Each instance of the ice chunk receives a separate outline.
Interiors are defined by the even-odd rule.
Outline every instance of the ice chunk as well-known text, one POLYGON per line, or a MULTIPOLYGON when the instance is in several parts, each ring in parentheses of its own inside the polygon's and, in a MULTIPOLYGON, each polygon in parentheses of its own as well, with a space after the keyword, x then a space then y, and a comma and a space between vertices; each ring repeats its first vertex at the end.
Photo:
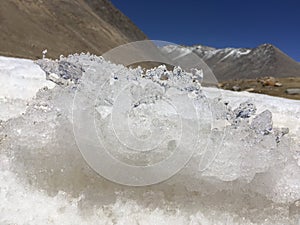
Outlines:
POLYGON ((241 118, 243 119, 251 117, 256 111, 256 107, 255 106, 252 102, 244 102, 246 103, 241 103, 239 107, 236 109, 234 111, 235 118, 241 118))
MULTIPOLYGON (((198 149, 186 168, 166 182, 150 187, 134 188, 117 185, 98 176, 85 162, 77 148, 73 133, 72 118, 72 105, 75 91, 82 88, 76 84, 70 83, 56 87, 52 90, 41 90, 35 99, 29 105, 26 113, 18 118, 0 123, 0 223, 9 224, 38 224, 45 221, 54 224, 72 224, 69 218, 74 218, 81 224, 115 223, 126 224, 140 223, 167 224, 200 224, 205 222, 209 224, 298 224, 300 207, 293 203, 299 199, 300 187, 299 181, 300 171, 296 155, 300 150, 298 139, 291 138, 287 131, 274 125, 273 132, 266 133, 272 125, 272 116, 269 111, 255 116, 257 106, 249 101, 231 109, 224 107, 223 100, 228 106, 238 98, 239 102, 243 93, 234 93, 234 98, 228 100, 226 96, 220 99, 208 98, 206 104, 198 105, 203 115, 200 120, 204 126, 211 118, 222 121, 227 119, 233 123, 215 127, 203 127, 199 136, 208 138, 199 140, 199 144, 207 143, 208 149, 198 149), (214 113, 205 114, 210 107, 214 113)), ((127 80, 138 85, 128 89, 128 96, 139 98, 146 89, 155 93, 159 96, 166 94, 174 97, 185 91, 192 99, 203 98, 204 92, 215 92, 208 89, 204 90, 192 80, 192 75, 179 70, 163 72, 168 74, 168 79, 161 83, 160 77, 162 70, 155 68, 140 76, 140 70, 134 70, 111 64, 98 57, 86 55, 77 55, 62 59, 85 69, 92 67, 115 80, 104 88, 104 93, 95 100, 95 115, 100 117, 99 129, 110 129, 109 117, 115 98, 115 91, 127 80), (143 85, 144 79, 152 85, 147 88, 143 85)), ((143 116, 149 108, 156 110, 161 99, 146 98, 138 103, 130 115, 136 137, 143 138, 148 135, 148 127, 155 126, 159 129, 170 129, 175 126, 168 117, 173 116, 162 111, 158 119, 143 116)), ((172 152, 178 144, 176 139, 169 138, 165 143, 166 152, 172 152)), ((90 89, 85 99, 96 99, 98 91, 90 89)), ((58 68, 58 62, 44 60, 45 67, 58 68)), ((153 154, 149 159, 144 155, 143 163, 165 156, 153 154)), ((191 120, 191 130, 196 122, 192 114, 187 114, 185 118, 191 120)), ((105 141, 110 141, 114 133, 105 133, 105 141)), ((118 151, 118 145, 111 145, 114 153, 118 151)), ((65 71, 78 76, 77 72, 72 69, 65 71)), ((125 160, 136 160, 131 154, 125 160)), ((283 114, 287 120, 291 112, 283 114)), ((181 99, 181 103, 184 107, 186 102, 181 99)), ((116 172, 112 166, 109 171, 116 172)), ((70 74, 63 79, 70 79, 70 74)))
POLYGON ((273 129, 272 114, 269 110, 265 110, 265 111, 256 116, 253 120, 251 124, 251 128, 255 130, 256 133, 261 134, 265 134, 265 135, 269 134, 272 130, 273 129))

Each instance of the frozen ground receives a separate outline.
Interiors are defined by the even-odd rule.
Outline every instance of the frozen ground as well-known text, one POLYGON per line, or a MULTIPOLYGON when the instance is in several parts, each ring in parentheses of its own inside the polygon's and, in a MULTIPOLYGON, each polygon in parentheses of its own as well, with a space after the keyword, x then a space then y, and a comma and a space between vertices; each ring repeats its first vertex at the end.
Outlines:
POLYGON ((107 96, 111 96, 114 89, 119 87, 113 82, 117 76, 120 83, 124 81, 122 76, 139 82, 150 77, 160 85, 185 86, 187 90, 194 90, 198 88, 186 78, 177 80, 175 72, 166 72, 167 81, 160 81, 161 69, 150 71, 143 77, 140 70, 130 70, 109 63, 97 57, 86 55, 65 57, 59 61, 38 61, 47 74, 33 61, 0 57, 1 90, 0 159, 0 224, 169 224, 300 224, 300 148, 299 143, 300 121, 300 102, 261 95, 217 90, 212 88, 201 89, 209 100, 219 120, 223 121, 208 140, 215 160, 209 160, 210 156, 197 153, 186 168, 166 182, 148 187, 134 188, 114 184, 100 177, 88 167, 78 150, 73 136, 71 120, 71 107, 78 80, 88 67, 92 71, 104 71, 112 76, 111 89, 107 89, 107 96), (220 134, 225 134, 223 144, 219 147, 220 134), (36 98, 32 99, 37 91, 44 86, 50 87, 38 92, 36 98), (54 83, 45 80, 46 76, 58 84, 54 88, 54 83))

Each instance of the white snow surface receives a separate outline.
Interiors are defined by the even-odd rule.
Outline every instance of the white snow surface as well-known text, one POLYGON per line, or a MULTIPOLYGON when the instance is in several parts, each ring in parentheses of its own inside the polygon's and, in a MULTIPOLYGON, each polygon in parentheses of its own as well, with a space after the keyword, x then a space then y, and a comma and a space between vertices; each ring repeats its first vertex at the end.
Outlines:
MULTIPOLYGON (((0 93, 0 120, 9 120, 0 125, 0 225, 15 224, 127 224, 188 224, 192 225, 239 224, 300 224, 300 149, 299 145, 300 119, 300 103, 297 101, 243 92, 220 91, 213 88, 203 88, 208 98, 218 97, 227 102, 232 109, 236 108, 243 102, 251 100, 257 108, 257 114, 269 109, 273 115, 273 127, 288 127, 290 132, 280 147, 276 149, 274 141, 265 139, 265 149, 253 147, 253 153, 243 155, 245 150, 236 135, 229 136, 223 150, 217 157, 211 168, 201 173, 197 169, 197 160, 192 160, 191 165, 167 182, 149 187, 133 188, 114 184, 100 177, 89 168, 78 151, 74 142, 70 122, 65 108, 71 101, 70 92, 46 80, 45 72, 31 60, 0 57, 1 88, 0 93), (37 99, 33 99, 39 89, 45 86, 52 88, 52 90, 44 90, 38 93, 37 99), (227 152, 226 144, 231 146, 227 152), (26 114, 21 115, 27 109, 26 114)), ((123 67, 113 65, 96 57, 84 55, 80 56, 70 56, 67 60, 78 63, 99 62, 98 67, 114 72, 123 67)), ((247 129, 241 129, 242 135, 249 138, 247 129)), ((131 71, 123 68, 126 73, 137 73, 136 69, 131 71)))
POLYGON ((28 101, 33 98, 38 90, 44 87, 53 88, 54 84, 46 80, 46 75, 44 71, 37 65, 31 60, 5 57, 0 57, 0 82, 1 86, 0 91, 0 120, 6 120, 19 114, 25 111, 26 105, 28 101))

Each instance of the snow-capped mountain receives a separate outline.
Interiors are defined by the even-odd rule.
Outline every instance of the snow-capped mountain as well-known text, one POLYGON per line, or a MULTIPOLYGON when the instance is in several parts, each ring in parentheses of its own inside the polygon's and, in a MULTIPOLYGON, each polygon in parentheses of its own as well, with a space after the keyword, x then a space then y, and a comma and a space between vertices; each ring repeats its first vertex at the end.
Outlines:
MULTIPOLYGON (((245 79, 250 79, 267 76, 280 77, 300 77, 300 63, 295 61, 273 45, 269 44, 264 44, 254 48, 232 48, 216 49, 216 48, 199 45, 188 47, 177 47, 176 51, 180 51, 188 53, 193 52, 205 61, 214 73, 218 80, 245 79)), ((165 51, 174 51, 174 46, 165 46, 165 51)))

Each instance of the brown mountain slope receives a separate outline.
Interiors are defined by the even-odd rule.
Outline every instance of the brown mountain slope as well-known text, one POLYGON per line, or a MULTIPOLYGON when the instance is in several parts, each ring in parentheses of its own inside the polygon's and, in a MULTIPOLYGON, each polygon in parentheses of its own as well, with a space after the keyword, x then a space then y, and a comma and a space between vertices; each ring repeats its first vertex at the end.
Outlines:
POLYGON ((99 55, 110 49, 119 45, 133 41, 146 39, 145 34, 141 31, 125 16, 118 10, 107 0, 2 0, 0 3, 0 55, 3 55, 28 58, 41 58, 43 49, 48 49, 47 57, 56 58, 61 54, 66 55, 71 53, 86 52, 90 52, 99 55))
POLYGON ((276 47, 272 45, 268 44, 264 44, 252 49, 233 49, 221 50, 211 57, 203 57, 204 61, 211 67, 216 76, 220 80, 245 79, 251 79, 268 76, 279 77, 300 77, 300 64, 288 56, 276 47))
MULTIPOLYGON (((216 63, 211 65, 216 76, 222 80, 235 79, 250 79, 267 76, 280 77, 300 77, 300 64, 295 61, 273 45, 265 44, 251 50, 248 54, 242 55, 239 57, 229 57, 216 63)), ((207 64, 210 64, 209 60, 207 64)))

